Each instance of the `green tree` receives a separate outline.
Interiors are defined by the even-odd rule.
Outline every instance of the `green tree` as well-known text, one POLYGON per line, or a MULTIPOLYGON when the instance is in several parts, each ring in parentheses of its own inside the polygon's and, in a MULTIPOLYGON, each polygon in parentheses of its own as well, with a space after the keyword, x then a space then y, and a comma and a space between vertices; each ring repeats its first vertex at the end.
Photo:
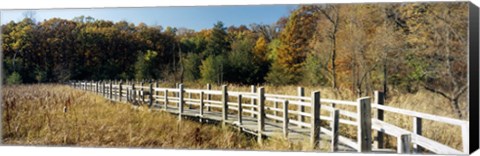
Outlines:
POLYGON ((199 68, 202 63, 202 61, 200 55, 195 53, 188 53, 185 58, 184 61, 184 77, 186 81, 195 81, 199 79, 200 77, 200 68, 199 68))
POLYGON ((202 61, 202 65, 200 67, 200 71, 203 83, 215 83, 219 84, 223 83, 224 72, 223 70, 226 63, 224 55, 220 55, 216 56, 210 56, 206 59, 202 61))
POLYGON ((203 52, 204 58, 209 56, 211 55, 215 56, 220 54, 224 54, 230 51, 230 44, 227 39, 228 39, 227 33, 223 23, 224 22, 218 21, 214 26, 212 30, 211 35, 207 38, 207 42, 205 51, 203 52))

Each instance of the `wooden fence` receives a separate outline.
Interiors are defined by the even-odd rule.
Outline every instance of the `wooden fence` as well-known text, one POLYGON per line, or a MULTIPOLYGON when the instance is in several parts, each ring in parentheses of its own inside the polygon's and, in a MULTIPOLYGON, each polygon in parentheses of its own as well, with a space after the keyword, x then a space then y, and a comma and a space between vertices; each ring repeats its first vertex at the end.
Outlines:
POLYGON ((195 117, 206 118, 206 112, 220 112, 220 119, 224 125, 232 114, 236 115, 234 125, 241 127, 247 118, 254 119, 257 125, 254 132, 258 137, 258 142, 262 144, 262 136, 266 135, 265 129, 266 119, 275 123, 282 123, 279 130, 287 139, 293 127, 305 129, 309 131, 310 144, 314 147, 318 147, 321 139, 321 132, 329 136, 332 151, 338 150, 339 142, 359 152, 381 151, 384 147, 384 135, 389 135, 397 138, 397 153, 418 153, 421 149, 439 154, 465 154, 469 152, 469 122, 455 119, 386 106, 384 102, 383 93, 376 91, 373 102, 370 97, 360 98, 354 101, 337 100, 322 98, 319 91, 312 92, 310 97, 306 97, 302 87, 298 87, 298 95, 266 94, 264 87, 251 86, 251 92, 228 91, 228 86, 223 85, 220 90, 212 90, 211 85, 207 84, 206 89, 188 89, 179 83, 176 88, 160 88, 158 83, 137 83, 130 81, 93 81, 87 82, 71 82, 70 85, 76 88, 95 92, 115 101, 127 101, 134 104, 145 103, 152 109, 159 108, 165 110, 174 110, 181 120, 186 115, 185 108, 196 111, 195 117), (428 120, 461 127, 463 152, 431 139, 422 136, 422 120, 428 120), (413 119, 413 131, 407 130, 388 123, 383 120, 385 111, 408 116, 413 119), (339 135, 339 125, 349 125, 357 127, 357 138, 353 139, 339 135), (335 105, 342 105, 354 107, 356 112, 340 109, 335 105), (329 128, 321 127, 320 120, 330 122, 329 128), (328 111, 331 116, 321 116, 320 110, 328 111), (372 137, 372 131, 376 131, 376 137, 372 137), (376 116, 372 117, 372 111, 376 111, 376 116), (267 101, 272 105, 266 105, 267 101), (192 95, 196 95, 195 99, 192 95))

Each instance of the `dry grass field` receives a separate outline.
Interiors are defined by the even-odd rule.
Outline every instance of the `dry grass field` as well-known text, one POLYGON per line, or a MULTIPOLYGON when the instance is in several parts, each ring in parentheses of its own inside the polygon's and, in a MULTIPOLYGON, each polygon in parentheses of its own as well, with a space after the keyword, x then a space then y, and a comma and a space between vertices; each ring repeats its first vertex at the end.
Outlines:
POLYGON ((217 125, 203 124, 187 120, 178 121, 177 117, 163 112, 152 112, 141 109, 133 109, 131 105, 110 102, 101 96, 62 85, 21 85, 3 87, 2 141, 6 144, 29 145, 78 146, 87 147, 128 147, 194 149, 224 149, 259 150, 309 150, 300 144, 293 144, 283 140, 274 138, 267 140, 264 145, 258 145, 255 137, 248 136, 232 128, 223 128, 217 125))
MULTIPOLYGON (((222 149, 304 151, 309 150, 307 145, 300 143, 291 143, 280 138, 269 138, 264 145, 257 144, 255 137, 249 136, 238 131, 233 128, 223 128, 217 125, 199 123, 194 121, 184 120, 178 122, 177 117, 160 111, 145 111, 145 109, 133 109, 130 105, 119 103, 110 102, 101 96, 93 93, 74 89, 69 86, 48 84, 50 85, 29 85, 7 86, 2 89, 2 136, 4 144, 70 146, 97 147, 126 147, 196 149, 222 149)), ((446 100, 439 96, 421 90, 418 94, 396 96, 389 99, 385 105, 455 118, 446 100)), ((460 128, 449 125, 424 121, 424 128, 423 135, 460 150, 462 150, 460 128)), ((390 113, 385 113, 385 121, 410 130, 412 126, 412 119, 406 116, 390 113)), ((351 100, 355 100, 355 96, 345 93, 340 97, 336 97, 330 90, 311 87, 305 87, 306 97, 314 90, 321 90, 321 98, 327 98, 351 100)), ((281 87, 265 86, 266 93, 277 93, 295 95, 297 86, 285 86, 281 87)), ((354 138, 356 134, 355 127, 340 125, 341 134, 354 138)), ((230 85, 228 90, 237 91, 250 91, 249 86, 230 85)), ((387 139, 387 147, 392 147, 397 144, 394 137, 387 139)), ((185 88, 205 88, 197 84, 185 84, 185 88)), ((328 151, 328 143, 322 143, 321 151, 328 151)), ((212 89, 220 89, 220 86, 212 86, 212 89)), ((172 83, 163 85, 173 87, 172 83)))

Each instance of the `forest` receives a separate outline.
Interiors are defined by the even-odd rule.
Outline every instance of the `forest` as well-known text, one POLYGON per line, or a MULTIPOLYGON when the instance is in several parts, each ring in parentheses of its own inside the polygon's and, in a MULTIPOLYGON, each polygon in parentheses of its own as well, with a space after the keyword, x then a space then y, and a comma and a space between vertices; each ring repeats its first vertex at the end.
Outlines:
POLYGON ((458 102, 466 96, 467 82, 468 2, 446 2, 444 3, 404 3, 300 5, 275 23, 267 24, 254 23, 240 26, 228 26, 220 21, 212 24, 213 28, 197 31, 186 28, 151 26, 141 23, 137 25, 124 21, 114 22, 90 17, 80 16, 73 19, 63 19, 55 18, 37 22, 34 17, 27 17, 17 22, 12 21, 1 26, 1 33, 3 60, 3 82, 7 84, 32 83, 49 83, 66 82, 72 80, 112 80, 116 79, 157 80, 172 82, 191 82, 223 84, 227 83, 240 84, 301 85, 328 87, 338 91, 349 90, 359 97, 372 94, 374 90, 383 90, 389 96, 400 93, 414 93, 420 90, 431 91, 449 100, 459 119, 464 117, 458 102))

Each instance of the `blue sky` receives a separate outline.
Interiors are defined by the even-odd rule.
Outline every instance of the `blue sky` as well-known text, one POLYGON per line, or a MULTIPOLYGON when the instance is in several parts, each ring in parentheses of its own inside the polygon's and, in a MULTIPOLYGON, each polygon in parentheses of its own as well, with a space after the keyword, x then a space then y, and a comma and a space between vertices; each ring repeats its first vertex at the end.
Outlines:
MULTIPOLYGON (((70 19, 81 15, 94 17, 96 19, 110 20, 115 22, 123 20, 137 24, 143 22, 149 25, 160 25, 164 27, 168 26, 179 27, 184 27, 192 29, 199 30, 207 28, 211 28, 216 21, 222 21, 227 27, 231 25, 239 26, 240 24, 248 25, 252 23, 257 23, 270 24, 276 22, 280 17, 288 15, 290 11, 297 7, 296 5, 254 5, 250 6, 217 6, 179 7, 156 7, 134 8, 124 8, 82 9, 54 9, 34 10, 36 14, 34 16, 37 21, 41 21, 55 17, 66 19, 70 19)), ((1 12, 1 21, 3 25, 11 20, 16 21, 23 19, 23 14, 26 10, 5 10, 1 12)))

